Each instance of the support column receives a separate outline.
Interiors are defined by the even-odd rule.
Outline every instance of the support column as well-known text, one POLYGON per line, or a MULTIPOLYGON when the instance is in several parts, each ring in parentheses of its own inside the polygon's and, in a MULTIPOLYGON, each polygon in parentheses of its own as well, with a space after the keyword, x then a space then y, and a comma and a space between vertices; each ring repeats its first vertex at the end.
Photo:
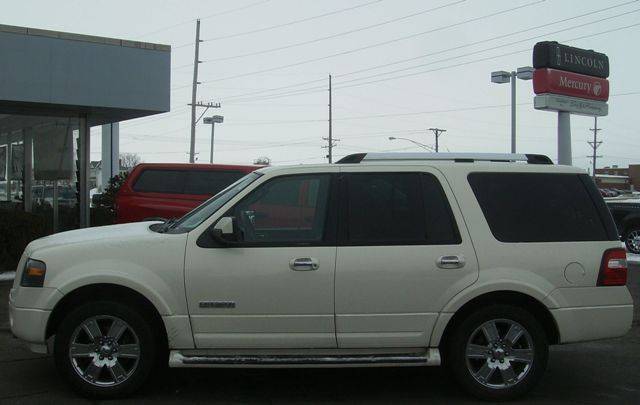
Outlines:
POLYGON ((102 126, 102 145, 101 168, 101 186, 99 191, 103 192, 107 186, 110 178, 118 174, 120 170, 119 163, 119 123, 116 122, 102 126))
POLYGON ((6 201, 12 201, 12 189, 13 167, 13 143, 12 134, 8 132, 7 137, 7 159, 6 182, 7 191, 6 196, 6 201))
POLYGON ((563 165, 572 165, 571 139, 570 118, 571 114, 568 112, 559 111, 558 114, 558 164, 563 165))
POLYGON ((90 130, 86 115, 80 115, 79 122, 78 155, 80 196, 79 201, 80 207, 80 228, 90 227, 89 187, 90 163, 90 130))
POLYGON ((26 128, 22 130, 23 138, 24 161, 23 176, 23 195, 24 211, 28 212, 32 212, 32 192, 33 170, 33 133, 31 128, 26 128))

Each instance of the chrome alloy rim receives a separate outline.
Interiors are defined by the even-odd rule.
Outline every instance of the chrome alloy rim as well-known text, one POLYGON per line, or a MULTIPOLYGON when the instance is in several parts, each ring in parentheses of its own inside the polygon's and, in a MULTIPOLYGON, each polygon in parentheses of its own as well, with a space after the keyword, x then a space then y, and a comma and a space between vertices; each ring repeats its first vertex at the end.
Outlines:
POLYGON ((72 335, 69 346, 69 358, 75 372, 85 381, 93 385, 105 387, 118 385, 129 379, 136 369, 140 358, 140 346, 138 337, 132 328, 123 320, 112 316, 102 315, 89 318, 76 328, 72 335))
POLYGON ((523 326, 514 321, 505 319, 494 319, 486 322, 479 326, 471 335, 466 346, 466 361, 469 372, 477 382, 486 387, 494 389, 502 389, 511 387, 523 380, 530 371, 534 360, 534 354, 533 341, 530 335, 523 326))
POLYGON ((627 249, 633 253, 640 253, 640 230, 634 230, 628 234, 626 240, 625 240, 627 247, 627 249))

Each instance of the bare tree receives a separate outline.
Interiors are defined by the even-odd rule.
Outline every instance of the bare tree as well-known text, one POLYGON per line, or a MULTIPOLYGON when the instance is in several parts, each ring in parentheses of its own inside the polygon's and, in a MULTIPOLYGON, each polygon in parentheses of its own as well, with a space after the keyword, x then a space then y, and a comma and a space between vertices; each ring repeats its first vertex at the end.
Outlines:
POLYGON ((270 158, 265 156, 262 156, 255 159, 254 158, 253 164, 258 165, 263 165, 268 166, 271 164, 271 160, 270 158))
POLYGON ((123 152, 125 153, 120 153, 119 157, 120 163, 120 169, 124 171, 130 172, 136 165, 142 162, 141 158, 138 154, 134 153, 129 153, 123 152))

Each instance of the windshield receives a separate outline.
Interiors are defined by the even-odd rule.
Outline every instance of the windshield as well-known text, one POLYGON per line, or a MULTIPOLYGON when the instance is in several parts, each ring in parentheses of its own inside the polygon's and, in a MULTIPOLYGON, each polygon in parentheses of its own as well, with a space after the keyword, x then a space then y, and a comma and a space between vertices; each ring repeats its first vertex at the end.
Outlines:
POLYGON ((171 231, 176 233, 187 232, 193 229, 199 225, 234 197, 262 175, 262 173, 252 172, 230 185, 178 220, 171 225, 171 231))

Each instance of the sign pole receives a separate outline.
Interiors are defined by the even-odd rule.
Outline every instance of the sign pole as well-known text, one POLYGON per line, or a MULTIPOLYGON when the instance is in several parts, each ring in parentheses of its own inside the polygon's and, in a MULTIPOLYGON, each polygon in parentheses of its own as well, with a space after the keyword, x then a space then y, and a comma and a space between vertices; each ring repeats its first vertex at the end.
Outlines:
POLYGON ((512 70, 511 75, 511 134, 511 153, 516 153, 516 72, 512 70))
POLYGON ((558 128, 557 132, 558 142, 558 164, 563 165, 572 165, 571 138, 570 119, 571 113, 564 111, 558 111, 558 128))

